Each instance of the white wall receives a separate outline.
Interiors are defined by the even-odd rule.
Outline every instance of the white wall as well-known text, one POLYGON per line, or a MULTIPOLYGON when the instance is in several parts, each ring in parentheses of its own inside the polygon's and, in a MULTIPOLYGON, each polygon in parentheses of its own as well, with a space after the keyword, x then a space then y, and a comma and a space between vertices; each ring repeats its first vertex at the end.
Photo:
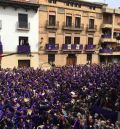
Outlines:
POLYGON ((37 52, 38 50, 38 31, 39 33, 38 28, 39 30, 38 21, 38 13, 34 12, 36 11, 29 10, 27 11, 21 8, 22 9, 17 9, 15 10, 14 8, 10 7, 8 7, 4 9, 4 8, 0 6, 0 20, 2 20, 2 29, 0 31, 1 40, 3 44, 3 51, 6 52, 17 52, 17 46, 19 43, 19 36, 25 36, 29 37, 29 43, 31 47, 31 52, 37 52), (28 21, 30 24, 30 30, 28 31, 23 31, 17 30, 18 14, 19 13, 29 14, 28 15, 28 21))

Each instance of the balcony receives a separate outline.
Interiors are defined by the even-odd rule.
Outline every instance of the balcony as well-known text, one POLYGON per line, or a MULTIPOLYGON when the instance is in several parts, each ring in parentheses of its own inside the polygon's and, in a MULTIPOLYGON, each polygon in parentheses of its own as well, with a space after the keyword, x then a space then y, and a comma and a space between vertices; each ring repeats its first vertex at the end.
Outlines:
POLYGON ((0 54, 3 54, 3 47, 1 43, 0 44, 0 54))
POLYGON ((114 37, 113 39, 111 35, 103 35, 101 38, 101 42, 111 42, 109 43, 113 42, 112 43, 116 42, 116 39, 114 37))
POLYGON ((102 26, 102 28, 112 28, 112 22, 111 24, 109 23, 103 23, 102 26))
POLYGON ((120 45, 119 45, 114 48, 113 49, 113 55, 120 55, 120 45))
POLYGON ((0 29, 2 29, 2 21, 0 19, 0 29))
POLYGON ((120 9, 116 9, 114 10, 115 14, 120 14, 120 9))
POLYGON ((71 25, 66 25, 66 23, 63 24, 63 29, 66 30, 76 31, 80 31, 84 30, 84 24, 76 25, 72 23, 71 25))
POLYGON ((69 52, 67 51, 76 52, 81 52, 83 49, 83 45, 81 44, 63 44, 62 47, 63 52, 69 52))
POLYGON ((99 53, 102 54, 112 54, 113 51, 112 48, 103 48, 99 50, 99 53))
POLYGON ((57 52, 59 49, 59 44, 46 44, 45 49, 47 52, 57 52))
POLYGON ((17 22, 17 30, 21 30, 28 31, 30 30, 30 23, 22 22, 17 22))
POLYGON ((85 51, 88 52, 94 52, 96 48, 96 45, 90 44, 85 46, 85 51))
POLYGON ((77 25, 73 24, 73 30, 80 31, 84 30, 84 24, 77 25))
POLYGON ((30 54, 31 53, 30 46, 31 45, 19 45, 18 44, 17 49, 18 54, 30 54))
POLYGON ((100 54, 103 55, 109 55, 107 54, 112 55, 120 55, 120 45, 118 45, 112 48, 107 48, 103 50, 100 50, 100 54))
POLYGON ((112 50, 115 52, 120 52, 120 46, 115 46, 117 47, 112 50))
POLYGON ((59 27, 59 22, 58 21, 52 24, 51 25, 47 19, 46 24, 46 28, 49 29, 58 29, 59 27))
POLYGON ((104 8, 103 9, 103 13, 114 13, 114 9, 106 7, 104 8))
POLYGON ((97 25, 91 26, 87 25, 87 31, 89 32, 93 32, 97 31, 97 25))

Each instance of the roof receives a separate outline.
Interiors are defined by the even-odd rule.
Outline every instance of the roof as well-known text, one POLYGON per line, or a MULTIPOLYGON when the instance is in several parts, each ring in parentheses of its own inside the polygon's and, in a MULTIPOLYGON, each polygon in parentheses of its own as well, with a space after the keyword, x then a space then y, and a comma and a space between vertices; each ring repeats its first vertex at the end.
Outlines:
POLYGON ((18 8, 22 8, 28 10, 33 10, 37 12, 37 11, 39 7, 39 5, 36 0, 0 0, 0 6, 4 7, 4 8, 8 7, 12 7, 16 9, 18 8))
POLYGON ((108 4, 96 2, 92 2, 84 0, 59 0, 57 1, 63 2, 76 3, 77 3, 88 6, 92 6, 101 7, 108 4))

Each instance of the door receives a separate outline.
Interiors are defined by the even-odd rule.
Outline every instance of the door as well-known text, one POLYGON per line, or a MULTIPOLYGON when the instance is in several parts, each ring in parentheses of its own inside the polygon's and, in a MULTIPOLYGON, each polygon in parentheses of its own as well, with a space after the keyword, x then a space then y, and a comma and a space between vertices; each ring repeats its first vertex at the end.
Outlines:
POLYGON ((100 63, 106 63, 106 61, 105 56, 100 56, 100 63))
POLYGON ((67 56, 66 65, 76 65, 77 59, 75 54, 70 54, 67 56))
POLYGON ((112 56, 100 56, 100 62, 103 63, 107 63, 105 64, 109 63, 112 63, 112 56))
POLYGON ((55 45, 55 37, 49 37, 48 41, 49 39, 49 44, 54 45, 55 45))
POLYGON ((91 64, 92 62, 92 53, 88 53, 87 56, 87 63, 91 64))
POLYGON ((18 67, 21 68, 26 67, 24 68, 30 67, 30 60, 18 60, 18 67))

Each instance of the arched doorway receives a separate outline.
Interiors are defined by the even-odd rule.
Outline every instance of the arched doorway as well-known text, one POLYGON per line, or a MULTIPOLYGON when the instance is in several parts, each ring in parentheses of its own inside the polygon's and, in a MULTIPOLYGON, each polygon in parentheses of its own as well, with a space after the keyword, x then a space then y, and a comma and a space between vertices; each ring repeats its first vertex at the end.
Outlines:
POLYGON ((77 58, 75 54, 68 54, 66 62, 66 65, 76 65, 77 61, 77 58))

